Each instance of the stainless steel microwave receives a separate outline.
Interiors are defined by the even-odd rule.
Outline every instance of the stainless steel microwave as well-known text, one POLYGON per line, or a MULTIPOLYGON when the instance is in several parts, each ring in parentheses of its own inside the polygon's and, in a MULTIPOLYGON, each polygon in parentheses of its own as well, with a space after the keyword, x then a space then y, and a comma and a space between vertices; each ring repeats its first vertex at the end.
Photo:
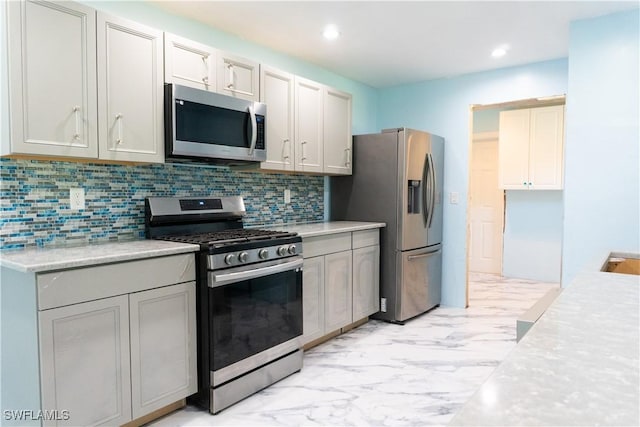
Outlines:
POLYGON ((165 84, 165 156, 167 160, 191 160, 227 164, 266 161, 266 143, 265 136, 266 114, 266 104, 236 98, 189 87, 173 84, 165 84))

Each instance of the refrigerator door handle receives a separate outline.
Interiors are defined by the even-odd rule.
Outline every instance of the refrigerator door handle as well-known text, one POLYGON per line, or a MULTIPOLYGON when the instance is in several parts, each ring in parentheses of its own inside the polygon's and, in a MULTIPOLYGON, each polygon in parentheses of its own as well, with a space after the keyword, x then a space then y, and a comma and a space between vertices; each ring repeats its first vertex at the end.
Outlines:
POLYGON ((429 190, 430 170, 429 153, 425 157, 422 180, 422 208, 423 220, 425 227, 428 227, 429 219, 429 213, 430 209, 427 201, 429 196, 429 190))
POLYGON ((431 198, 429 219, 428 224, 428 228, 430 228, 432 224, 435 211, 435 200, 437 184, 436 181, 436 174, 433 159, 432 153, 429 153, 428 156, 430 164, 430 169, 429 167, 430 175, 430 189, 431 195, 430 193, 431 198))
POLYGON ((411 255, 407 257, 408 261, 412 261, 416 259, 419 259, 429 257, 434 255, 441 251, 441 249, 436 249, 438 250, 423 253, 415 255, 411 255))

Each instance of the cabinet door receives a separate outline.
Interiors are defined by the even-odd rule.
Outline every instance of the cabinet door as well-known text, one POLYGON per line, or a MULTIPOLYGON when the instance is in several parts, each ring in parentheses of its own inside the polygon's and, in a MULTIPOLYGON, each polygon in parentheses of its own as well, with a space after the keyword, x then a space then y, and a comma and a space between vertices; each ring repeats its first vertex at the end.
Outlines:
POLYGON ((323 166, 323 87, 315 82, 308 80, 296 77, 295 82, 296 111, 295 116, 295 155, 296 159, 295 170, 306 172, 323 172, 323 166))
POLYGON ((96 35, 96 17, 94 9, 73 2, 8 1, 8 34, 10 73, 11 152, 31 154, 95 158, 98 154, 97 140, 96 59, 95 51, 96 35))
POLYGON ((225 52, 218 52, 217 79, 217 91, 223 94, 247 100, 258 101, 259 97, 259 63, 229 54, 225 52))
POLYGON ((267 160, 261 163, 262 169, 283 170, 294 170, 294 151, 293 147, 294 125, 294 79, 293 75, 262 65, 260 73, 260 101, 267 104, 268 110, 266 125, 266 138, 267 160))
POLYGON ((530 189, 549 190, 563 188, 563 163, 564 105, 537 108, 530 109, 530 137, 529 160, 529 175, 530 189))
POLYGON ((325 307, 324 256, 309 258, 304 259, 303 278, 303 331, 302 344, 305 344, 323 336, 324 332, 325 307))
POLYGON ((352 148, 351 113, 352 98, 350 94, 326 87, 324 90, 324 118, 323 125, 324 167, 323 169, 325 173, 333 174, 350 175, 352 172, 352 148))
POLYGON ((131 365, 132 412, 135 419, 197 392, 195 281, 136 293, 129 295, 130 309, 131 365))
POLYGON ((379 311, 379 260, 380 256, 379 245, 353 249, 353 321, 359 320, 379 311))
POLYGON ((528 166, 529 162, 529 131, 530 127, 529 116, 530 116, 529 109, 523 109, 519 110, 500 111, 499 122, 499 180, 500 188, 507 189, 527 189, 529 180, 528 166))
POLYGON ((325 256, 325 332, 329 333, 352 323, 352 250, 330 254, 325 256))
POLYGON ((101 159, 125 161, 156 162, 160 163, 164 161, 163 132, 163 64, 162 32, 127 20, 98 13, 98 34, 97 41, 98 51, 99 155, 101 159))
POLYGON ((215 73, 217 64, 216 59, 216 50, 209 46, 168 33, 164 33, 164 74, 165 82, 178 84, 208 91, 216 91, 216 83, 215 73))
POLYGON ((39 312, 40 350, 42 393, 42 410, 68 410, 70 418, 65 421, 44 421, 44 425, 86 426, 91 425, 120 425, 131 420, 131 399, 129 349, 128 297, 124 295, 39 312))

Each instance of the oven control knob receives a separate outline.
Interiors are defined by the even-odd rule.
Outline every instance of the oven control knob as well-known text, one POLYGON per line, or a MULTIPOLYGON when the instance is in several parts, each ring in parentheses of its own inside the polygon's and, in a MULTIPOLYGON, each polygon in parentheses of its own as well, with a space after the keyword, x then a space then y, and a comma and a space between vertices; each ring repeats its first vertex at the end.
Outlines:
POLYGON ((284 256, 287 252, 287 247, 285 246, 280 246, 277 250, 277 254, 280 256, 284 256))
POLYGON ((296 251, 297 249, 295 244, 293 244, 288 247, 288 253, 292 255, 296 254, 296 251))
POLYGON ((231 265, 234 262, 235 256, 234 254, 229 254, 225 256, 224 261, 227 265, 231 265))
POLYGON ((242 263, 246 262, 248 258, 248 253, 246 252, 241 252, 238 256, 238 260, 242 263))
POLYGON ((258 255, 260 259, 264 259, 268 258, 268 250, 266 249, 261 249, 258 254, 258 255))

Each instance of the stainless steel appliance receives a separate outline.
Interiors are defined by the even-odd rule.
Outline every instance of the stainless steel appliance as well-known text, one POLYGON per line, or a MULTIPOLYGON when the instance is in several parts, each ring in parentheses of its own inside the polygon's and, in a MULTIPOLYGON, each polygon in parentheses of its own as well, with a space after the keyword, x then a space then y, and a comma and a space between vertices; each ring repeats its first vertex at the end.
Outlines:
POLYGON ((331 220, 383 221, 388 225, 381 230, 381 310, 372 317, 399 323, 439 305, 441 297, 442 223, 442 192, 444 153, 444 138, 424 132, 405 128, 384 129, 381 133, 353 136, 353 176, 331 177, 330 182, 331 206, 331 220))
POLYGON ((227 164, 265 161, 266 157, 265 125, 266 117, 266 104, 245 100, 189 87, 172 84, 165 84, 165 157, 169 160, 196 160, 227 164))
POLYGON ((189 400, 216 413, 238 401, 302 368, 302 353, 299 339, 302 334, 302 239, 294 233, 243 228, 244 204, 241 197, 184 198, 148 198, 145 202, 145 229, 148 238, 167 240, 201 245, 197 257, 198 379, 199 391, 189 400))

